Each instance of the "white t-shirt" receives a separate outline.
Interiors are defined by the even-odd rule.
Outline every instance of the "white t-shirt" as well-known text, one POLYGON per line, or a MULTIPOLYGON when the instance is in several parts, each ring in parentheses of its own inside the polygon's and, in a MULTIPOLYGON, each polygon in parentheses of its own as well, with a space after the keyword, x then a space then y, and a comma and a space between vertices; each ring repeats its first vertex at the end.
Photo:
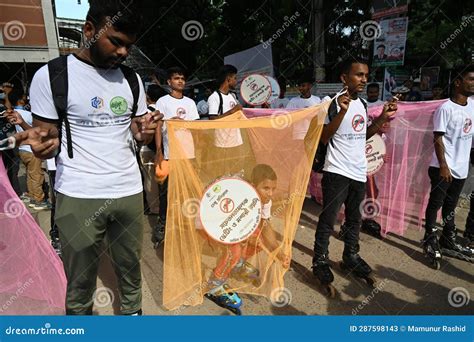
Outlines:
POLYGON ((56 163, 55 158, 51 158, 46 160, 46 167, 47 171, 56 171, 56 163))
MULTIPOLYGON (((197 120, 200 118, 194 101, 186 96, 180 99, 175 98, 170 95, 166 95, 158 99, 156 105, 156 109, 160 111, 164 115, 164 119, 170 119, 174 117, 178 117, 184 120, 190 121, 191 120, 197 120)), ((194 143, 192 133, 187 129, 176 130, 176 136, 184 150, 187 159, 191 159, 195 158, 194 143)), ((164 159, 169 159, 169 141, 167 127, 165 122, 162 127, 162 131, 164 154, 164 159)))
MULTIPOLYGON (((223 148, 227 148, 239 146, 243 144, 243 142, 241 134, 240 129, 229 129, 215 129, 215 146, 223 148)), ((220 101, 219 94, 215 90, 209 97, 207 101, 209 109, 209 115, 219 115, 219 105, 220 101)), ((233 94, 229 92, 228 94, 221 94, 223 103, 222 104, 222 114, 223 114, 230 110, 238 104, 237 100, 233 94)))
MULTIPOLYGON (((303 98, 300 96, 292 98, 289 102, 286 108, 290 109, 294 109, 307 108, 321 103, 321 99, 316 96, 312 95, 308 98, 303 98)), ((309 128, 312 119, 304 119, 299 122, 295 123, 293 127, 293 140, 303 140, 309 128)))
MULTIPOLYGON (((71 130, 73 151, 73 159, 68 158, 64 123, 62 131, 61 151, 57 159, 56 190, 65 195, 78 198, 103 199, 120 198, 140 193, 143 189, 140 173, 136 159, 133 136, 130 127, 133 96, 129 85, 120 69, 104 69, 96 68, 70 55, 68 59, 68 118, 71 130)), ((58 120, 58 115, 53 102, 47 64, 37 71, 33 79, 30 90, 31 106, 33 115, 44 121, 58 120)), ((145 94, 142 83, 137 74, 140 89, 138 104, 137 116, 147 113, 145 94)))
POLYGON ((384 101, 380 100, 375 100, 377 101, 373 102, 366 101, 367 105, 368 108, 373 107, 380 105, 383 105, 384 103, 384 101))
MULTIPOLYGON (((465 107, 448 100, 439 107, 434 114, 433 119, 433 132, 444 132, 442 139, 445 151, 445 158, 453 177, 459 179, 464 179, 468 177, 470 152, 472 143, 472 135, 474 131, 472 128, 474 120, 474 102, 469 98, 465 107)), ((439 161, 434 150, 430 166, 439 168, 439 161)))
POLYGON ((282 98, 278 98, 271 102, 270 107, 270 108, 277 109, 282 109, 286 108, 290 100, 290 99, 287 98, 286 97, 282 98))
MULTIPOLYGON (((33 125, 33 120, 31 112, 21 109, 17 108, 19 109, 13 109, 16 111, 20 114, 24 121, 26 123, 31 126, 33 125)), ((20 145, 19 147, 19 151, 32 153, 31 146, 29 145, 20 145)), ((22 132, 24 131, 22 127, 20 125, 16 125, 16 131, 18 132, 22 132)))
POLYGON ((270 219, 271 217, 272 200, 271 200, 267 203, 262 205, 262 219, 270 219))
MULTIPOLYGON (((365 151, 366 141, 366 134, 368 121, 365 107, 360 98, 351 101, 348 109, 338 129, 329 141, 323 170, 329 172, 336 173, 357 181, 366 182, 367 172, 367 163, 365 151)), ((323 102, 331 99, 328 97, 324 97, 323 102)), ((325 125, 330 122, 327 115, 325 125)), ((340 110, 339 104, 336 110, 340 110)))

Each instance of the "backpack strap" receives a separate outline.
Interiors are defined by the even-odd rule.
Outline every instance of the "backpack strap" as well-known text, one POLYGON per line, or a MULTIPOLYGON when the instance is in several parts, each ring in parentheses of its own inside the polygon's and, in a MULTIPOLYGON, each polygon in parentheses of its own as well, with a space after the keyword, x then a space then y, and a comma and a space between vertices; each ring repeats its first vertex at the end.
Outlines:
POLYGON ((364 106, 366 113, 367 115, 368 109, 368 105, 366 100, 360 97, 359 98, 360 100, 364 106))
POLYGON ((221 92, 218 90, 216 90, 217 93, 219 97, 219 101, 218 114, 219 115, 223 114, 223 98, 221 92))
POLYGON ((138 102, 140 90, 138 79, 136 74, 134 70, 129 67, 122 64, 121 63, 120 68, 124 76, 127 81, 132 92, 133 97, 132 112, 131 116, 132 118, 136 116, 138 107, 138 102))
POLYGON ((66 134, 67 151, 69 158, 73 158, 73 154, 71 134, 69 122, 67 117, 68 97, 68 69, 67 60, 68 56, 60 56, 48 62, 48 69, 53 101, 59 118, 59 140, 62 141, 62 125, 64 122, 66 134))

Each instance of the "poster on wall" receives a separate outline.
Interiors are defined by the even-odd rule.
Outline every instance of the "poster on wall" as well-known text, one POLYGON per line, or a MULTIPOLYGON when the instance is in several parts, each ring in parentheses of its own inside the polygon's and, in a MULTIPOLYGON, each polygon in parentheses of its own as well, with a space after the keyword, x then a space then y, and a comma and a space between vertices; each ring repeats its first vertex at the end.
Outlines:
POLYGON ((406 42, 408 22, 408 17, 404 17, 400 18, 390 19, 380 21, 381 34, 374 42, 374 51, 372 65, 375 66, 394 66, 403 65, 406 47, 406 42))
POLYGON ((434 67, 425 67, 421 68, 420 75, 421 75, 420 80, 420 89, 423 91, 427 91, 432 90, 433 86, 437 84, 439 81, 439 76, 440 68, 441 67, 438 66, 434 67))

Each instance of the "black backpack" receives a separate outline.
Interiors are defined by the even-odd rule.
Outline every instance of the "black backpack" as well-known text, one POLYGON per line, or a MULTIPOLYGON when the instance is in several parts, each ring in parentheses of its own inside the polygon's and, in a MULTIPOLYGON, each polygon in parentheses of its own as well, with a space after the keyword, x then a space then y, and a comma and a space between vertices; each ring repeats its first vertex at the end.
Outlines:
MULTIPOLYGON (((70 125, 67 116, 68 92, 68 71, 67 60, 68 56, 60 56, 48 62, 49 76, 53 100, 59 119, 59 125, 58 129, 60 143, 62 140, 62 125, 64 121, 66 133, 67 150, 69 158, 73 158, 73 153, 71 136, 70 125)), ((139 85, 137 77, 134 70, 124 65, 120 65, 120 68, 131 89, 133 97, 132 113, 132 117, 135 117, 138 106, 139 90, 139 85)))
MULTIPOLYGON (((327 154, 327 144, 320 142, 317 149, 313 163, 312 170, 321 174, 324 167, 326 154, 327 154)), ((328 114, 329 122, 337 115, 337 98, 334 98, 331 102, 328 110, 328 114)), ((367 114, 367 104, 365 100, 361 99, 361 101, 363 104, 367 114)), ((327 142, 333 144, 331 139, 327 142)), ((337 94, 329 96, 332 98, 337 94)))

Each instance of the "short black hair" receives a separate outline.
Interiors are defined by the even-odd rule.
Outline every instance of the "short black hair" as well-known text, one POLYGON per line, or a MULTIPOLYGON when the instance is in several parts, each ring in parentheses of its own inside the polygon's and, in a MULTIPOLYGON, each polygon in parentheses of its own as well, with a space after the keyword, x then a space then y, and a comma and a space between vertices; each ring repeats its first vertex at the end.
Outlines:
POLYGON ((90 7, 85 20, 92 22, 97 27, 101 27, 105 25, 112 26, 120 32, 127 34, 132 34, 137 35, 141 30, 141 26, 143 21, 141 13, 143 9, 138 8, 138 1, 130 0, 123 0, 119 1, 113 0, 89 0, 90 7))
POLYGON ((315 82, 315 78, 311 69, 305 69, 300 72, 299 75, 297 82, 298 84, 307 83, 313 84, 315 82))
POLYGON ((151 101, 156 102, 159 98, 168 94, 160 85, 154 84, 150 84, 147 89, 146 93, 150 99, 151 101))
POLYGON ((468 73, 473 72, 474 72, 474 64, 470 64, 468 65, 461 65, 455 68, 452 73, 452 85, 454 85, 454 82, 457 80, 462 80, 468 73))
POLYGON ((14 87, 8 95, 8 99, 9 99, 12 106, 18 105, 17 104, 20 99, 21 100, 24 94, 22 87, 14 87))
POLYGON ((367 85, 367 90, 370 88, 377 88, 375 89, 380 90, 380 88, 379 84, 374 82, 375 83, 371 83, 367 85))
POLYGON ((275 172, 272 167, 266 164, 257 164, 252 171, 251 179, 251 183, 256 186, 262 182, 263 181, 267 179, 275 181, 277 180, 277 176, 275 172))
POLYGON ((226 65, 224 65, 219 69, 216 81, 218 87, 222 85, 227 78, 228 76, 233 75, 238 73, 238 71, 236 67, 232 65, 228 64, 226 65))
POLYGON ((175 67, 171 67, 167 69, 167 80, 171 79, 171 78, 174 74, 183 75, 186 79, 186 73, 184 69, 180 67, 176 66, 175 67))
POLYGON ((439 83, 435 84, 432 86, 432 89, 437 88, 444 89, 443 85, 442 85, 439 83))
POLYGON ((386 46, 383 44, 381 44, 377 46, 377 49, 381 47, 383 47, 385 50, 386 46))
POLYGON ((347 58, 340 62, 340 75, 349 73, 353 64, 364 64, 368 65, 368 62, 365 58, 351 56, 347 58))

